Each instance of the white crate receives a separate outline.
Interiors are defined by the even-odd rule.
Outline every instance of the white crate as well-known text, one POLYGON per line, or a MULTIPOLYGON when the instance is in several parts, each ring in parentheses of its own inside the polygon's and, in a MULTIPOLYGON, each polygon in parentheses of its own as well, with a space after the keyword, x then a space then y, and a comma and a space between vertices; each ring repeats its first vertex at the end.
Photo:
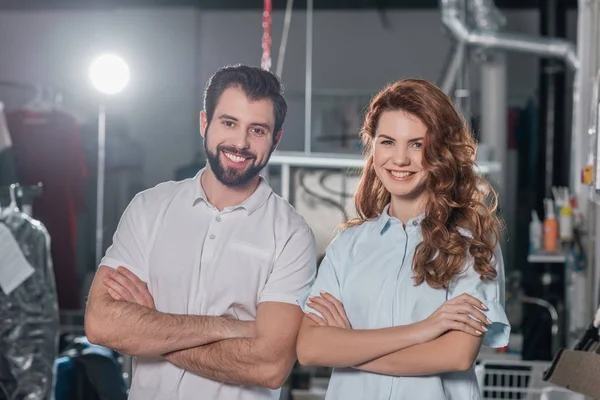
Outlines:
POLYGON ((484 360, 479 363, 475 369, 483 400, 509 399, 528 400, 586 400, 585 396, 575 393, 542 380, 544 372, 550 367, 550 362, 503 360, 484 360))

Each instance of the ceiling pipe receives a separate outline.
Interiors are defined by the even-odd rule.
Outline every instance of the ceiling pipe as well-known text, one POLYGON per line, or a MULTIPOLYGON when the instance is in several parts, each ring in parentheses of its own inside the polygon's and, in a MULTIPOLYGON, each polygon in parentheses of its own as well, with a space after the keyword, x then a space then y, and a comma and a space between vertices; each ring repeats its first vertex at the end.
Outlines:
POLYGON ((453 38, 458 42, 483 49, 509 51, 527 53, 543 57, 561 59, 573 70, 578 70, 580 65, 575 46, 571 43, 562 39, 550 38, 519 34, 514 34, 496 31, 470 28, 460 19, 460 7, 459 0, 440 0, 439 3, 442 16, 442 22, 453 38))

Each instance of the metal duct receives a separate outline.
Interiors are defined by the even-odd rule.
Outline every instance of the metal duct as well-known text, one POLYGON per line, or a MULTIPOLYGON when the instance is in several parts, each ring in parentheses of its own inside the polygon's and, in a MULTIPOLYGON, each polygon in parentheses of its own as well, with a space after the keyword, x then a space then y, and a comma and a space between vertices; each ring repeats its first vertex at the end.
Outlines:
POLYGON ((454 44, 452 51, 449 54, 442 73, 442 79, 440 83, 440 87, 445 93, 449 93, 453 89, 464 60, 465 58, 466 44, 459 42, 454 44))
POLYGON ((467 3, 467 8, 469 15, 469 22, 478 29, 485 31, 498 31, 506 25, 506 20, 502 13, 496 7, 493 0, 469 0, 467 3))
POLYGON ((480 29, 471 29, 460 19, 460 7, 459 0, 440 0, 440 5, 443 24, 457 41, 485 49, 492 49, 528 53, 546 57, 563 59, 569 67, 575 70, 579 69, 579 59, 574 46, 566 40, 500 32, 488 31, 480 29))

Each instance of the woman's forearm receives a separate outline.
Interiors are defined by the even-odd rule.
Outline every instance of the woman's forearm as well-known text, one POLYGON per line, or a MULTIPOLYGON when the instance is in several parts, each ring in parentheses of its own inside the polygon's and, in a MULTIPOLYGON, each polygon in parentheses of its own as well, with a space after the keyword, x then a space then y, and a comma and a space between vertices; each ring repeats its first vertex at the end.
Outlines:
POLYGON ((299 335, 297 345, 297 354, 300 364, 307 366, 348 367, 355 366, 417 344, 421 343, 418 324, 371 330, 362 330, 346 329, 327 326, 320 326, 304 323, 299 335))
POLYGON ((382 374, 396 376, 419 376, 469 370, 475 361, 482 343, 482 339, 462 332, 453 331, 431 341, 400 350, 357 366, 356 369, 382 374))

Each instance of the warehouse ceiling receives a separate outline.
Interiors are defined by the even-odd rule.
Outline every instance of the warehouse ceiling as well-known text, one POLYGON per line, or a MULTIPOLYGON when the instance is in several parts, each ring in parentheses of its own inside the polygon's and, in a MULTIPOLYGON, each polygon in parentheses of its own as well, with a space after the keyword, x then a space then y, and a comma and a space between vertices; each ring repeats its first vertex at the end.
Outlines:
MULTIPOLYGON (((116 8, 179 7, 194 7, 213 10, 259 9, 263 8, 263 0, 0 0, 0 10, 39 10, 62 9, 109 9, 116 8)), ((429 9, 438 7, 438 0, 314 0, 314 8, 320 10, 326 10, 397 9, 429 9)), ((577 0, 496 0, 496 5, 501 8, 508 9, 520 9, 537 8, 543 3, 564 3, 570 7, 576 8, 577 0)), ((287 0, 272 0, 274 9, 285 9, 287 0)), ((306 9, 307 0, 294 0, 294 9, 306 9)))

